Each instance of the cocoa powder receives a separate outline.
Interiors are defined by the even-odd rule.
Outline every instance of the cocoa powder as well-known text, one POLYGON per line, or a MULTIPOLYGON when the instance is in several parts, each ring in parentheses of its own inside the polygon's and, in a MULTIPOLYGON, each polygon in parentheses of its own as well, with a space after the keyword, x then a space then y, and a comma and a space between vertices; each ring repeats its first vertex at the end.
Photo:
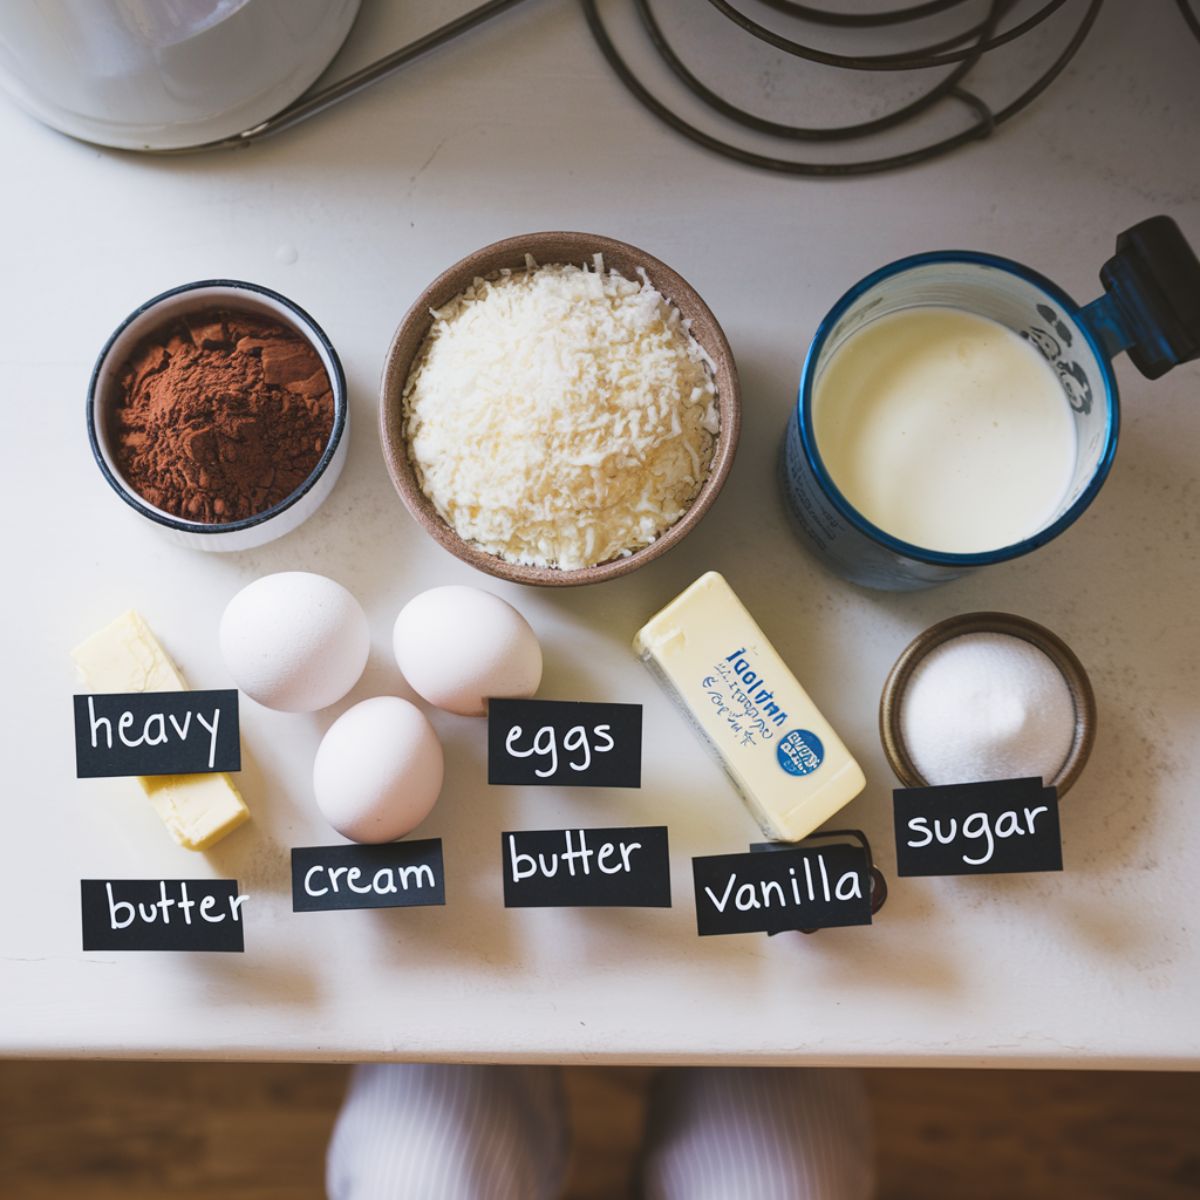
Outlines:
POLYGON ((121 371, 121 396, 113 412, 117 463, 128 484, 151 504, 184 520, 224 524, 255 515, 281 502, 307 479, 323 454, 333 428, 334 408, 330 380, 316 351, 298 332, 270 317, 246 311, 219 308, 186 315, 163 326, 140 342, 121 371))

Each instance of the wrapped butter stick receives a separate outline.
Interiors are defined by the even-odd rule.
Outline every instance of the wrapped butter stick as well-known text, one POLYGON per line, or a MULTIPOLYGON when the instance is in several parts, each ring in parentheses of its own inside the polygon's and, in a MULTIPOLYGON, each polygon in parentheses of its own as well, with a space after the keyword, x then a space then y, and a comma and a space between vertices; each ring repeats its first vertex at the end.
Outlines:
POLYGON ((863 772, 725 580, 716 572, 707 572, 657 614, 637 633, 633 648, 686 713, 696 730, 717 756, 767 837, 790 842, 802 840, 863 790, 865 783, 863 772))
MULTIPOLYGON (((89 690, 102 693, 187 691, 187 683, 138 612, 130 610, 72 650, 72 657, 89 690)), ((189 850, 205 850, 249 819, 249 812, 229 773, 212 774, 146 776, 138 777, 143 791, 176 842, 189 850)))

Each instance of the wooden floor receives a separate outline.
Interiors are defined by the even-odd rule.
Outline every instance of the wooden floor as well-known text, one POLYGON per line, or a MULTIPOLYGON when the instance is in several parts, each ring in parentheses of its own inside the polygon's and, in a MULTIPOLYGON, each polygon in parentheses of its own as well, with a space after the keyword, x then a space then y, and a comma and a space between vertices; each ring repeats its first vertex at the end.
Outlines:
MULTIPOLYGON (((287 1200, 320 1200, 324 1145, 344 1086, 345 1069, 329 1066, 23 1063, 0 1062, 0 1195, 6 1200, 287 1200)), ((881 1200, 1177 1200, 1200 1197, 1200 1075, 885 1070, 868 1074, 878 1125, 881 1200)), ((569 1200, 621 1200, 640 1125, 649 1070, 599 1068, 567 1072, 577 1140, 569 1200)))

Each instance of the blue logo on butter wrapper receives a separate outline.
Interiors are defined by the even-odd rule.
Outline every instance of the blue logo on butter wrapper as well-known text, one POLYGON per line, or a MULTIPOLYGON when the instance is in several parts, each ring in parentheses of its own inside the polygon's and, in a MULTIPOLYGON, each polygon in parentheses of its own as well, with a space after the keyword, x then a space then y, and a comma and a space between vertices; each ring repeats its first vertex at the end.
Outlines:
POLYGON ((816 771, 824 760, 824 748, 819 738, 809 730, 797 729, 786 733, 779 743, 776 752, 779 765, 788 773, 794 776, 806 776, 816 771))

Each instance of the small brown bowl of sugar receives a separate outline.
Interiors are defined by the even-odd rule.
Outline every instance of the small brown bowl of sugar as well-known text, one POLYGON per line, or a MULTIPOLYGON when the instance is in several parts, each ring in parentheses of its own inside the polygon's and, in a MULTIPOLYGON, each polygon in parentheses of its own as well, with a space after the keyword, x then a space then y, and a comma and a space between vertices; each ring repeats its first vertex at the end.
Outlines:
POLYGON ((548 586, 590 584, 625 574, 665 553, 699 523, 719 493, 732 465, 740 428, 740 393, 732 352, 714 315, 693 288, 665 263, 626 243, 586 233, 542 232, 505 239, 471 254, 444 272, 422 292, 400 324, 387 355, 382 384, 381 439, 392 481, 411 514, 444 548, 480 570, 511 581, 548 586))

